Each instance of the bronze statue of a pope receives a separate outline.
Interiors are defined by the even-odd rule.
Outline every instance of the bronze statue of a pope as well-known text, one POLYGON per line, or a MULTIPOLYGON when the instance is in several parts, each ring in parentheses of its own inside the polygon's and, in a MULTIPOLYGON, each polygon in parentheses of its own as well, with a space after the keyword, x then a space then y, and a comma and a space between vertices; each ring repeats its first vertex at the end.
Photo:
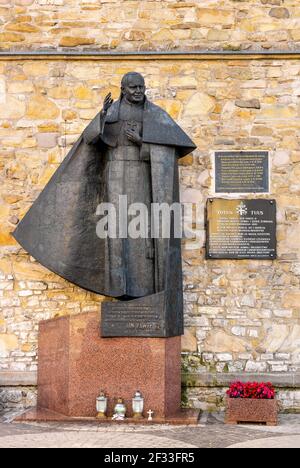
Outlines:
POLYGON ((87 290, 122 301, 125 309, 130 303, 136 312, 140 307, 143 315, 148 310, 160 310, 164 323, 160 331, 152 332, 151 336, 175 336, 183 333, 183 306, 181 252, 181 242, 171 231, 168 237, 153 237, 151 231, 151 205, 166 203, 170 205, 179 201, 178 159, 188 154, 195 149, 194 143, 164 110, 150 102, 145 95, 146 88, 144 79, 140 74, 132 72, 122 78, 120 98, 114 102, 110 94, 105 98, 103 108, 84 131, 52 178, 14 232, 14 237, 35 259, 50 270, 71 282, 87 290), (102 204, 112 204, 116 209, 118 225, 124 222, 120 217, 120 202, 125 196, 128 205, 141 204, 147 208, 149 229, 144 237, 134 238, 127 236, 99 236, 96 229, 99 218, 97 207, 102 204))

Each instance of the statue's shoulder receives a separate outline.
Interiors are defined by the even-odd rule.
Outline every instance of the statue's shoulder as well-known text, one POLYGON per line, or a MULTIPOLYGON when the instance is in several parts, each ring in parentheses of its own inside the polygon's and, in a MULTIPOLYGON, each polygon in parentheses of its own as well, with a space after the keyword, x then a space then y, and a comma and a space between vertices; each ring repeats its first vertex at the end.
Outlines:
POLYGON ((173 125, 175 123, 173 119, 166 110, 165 110, 161 107, 148 100, 147 100, 145 104, 145 109, 152 117, 157 119, 161 119, 166 123, 168 123, 173 125))
POLYGON ((185 132, 164 109, 146 100, 145 106, 144 127, 144 141, 148 143, 161 144, 168 146, 176 146, 179 157, 184 156, 194 150, 197 147, 185 132))
POLYGON ((167 112, 164 109, 159 106, 155 104, 151 101, 147 99, 145 103, 145 109, 154 112, 167 112))

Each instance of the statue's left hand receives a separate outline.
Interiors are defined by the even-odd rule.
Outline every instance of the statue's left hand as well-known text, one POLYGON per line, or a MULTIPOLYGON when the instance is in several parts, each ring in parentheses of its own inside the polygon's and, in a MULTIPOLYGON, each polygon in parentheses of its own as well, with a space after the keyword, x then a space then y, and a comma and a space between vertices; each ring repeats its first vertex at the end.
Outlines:
POLYGON ((142 145, 142 139, 138 131, 136 130, 128 129, 126 132, 127 138, 131 141, 135 143, 140 146, 142 145))

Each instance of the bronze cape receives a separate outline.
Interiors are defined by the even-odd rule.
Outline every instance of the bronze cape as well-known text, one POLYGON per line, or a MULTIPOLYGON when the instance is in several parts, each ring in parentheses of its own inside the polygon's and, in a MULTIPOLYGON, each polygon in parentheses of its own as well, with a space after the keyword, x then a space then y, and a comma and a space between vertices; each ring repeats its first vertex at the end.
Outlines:
MULTIPOLYGON (((45 267, 69 281, 87 290, 106 296, 115 296, 110 287, 108 261, 105 251, 105 240, 96 236, 96 225, 100 218, 96 214, 96 208, 102 201, 103 185, 105 181, 103 177, 105 161, 102 156, 104 145, 115 146, 115 136, 110 132, 110 123, 118 122, 120 101, 116 101, 109 110, 106 119, 103 135, 99 113, 81 136, 15 231, 13 235, 26 251, 45 267)), ((146 100, 143 115, 143 145, 147 145, 150 152, 151 176, 153 202, 171 204, 179 200, 178 159, 195 150, 195 145, 185 133, 164 110, 146 100)), ((155 239, 154 244, 155 274, 155 294, 151 297, 157 301, 158 297, 176 318, 177 326, 171 334, 181 334, 183 330, 182 268, 181 263, 181 241, 171 236, 170 239, 155 239)), ((133 301, 137 303, 144 299, 151 300, 150 296, 133 301)))

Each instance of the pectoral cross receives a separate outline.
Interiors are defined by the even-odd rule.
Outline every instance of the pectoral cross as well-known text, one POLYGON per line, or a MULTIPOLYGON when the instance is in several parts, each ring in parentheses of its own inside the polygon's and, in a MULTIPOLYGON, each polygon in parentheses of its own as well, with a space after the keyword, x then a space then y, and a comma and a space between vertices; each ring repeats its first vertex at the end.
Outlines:
POLYGON ((152 421, 153 420, 152 416, 154 413, 154 411, 150 410, 146 413, 149 415, 148 420, 148 421, 152 421))

